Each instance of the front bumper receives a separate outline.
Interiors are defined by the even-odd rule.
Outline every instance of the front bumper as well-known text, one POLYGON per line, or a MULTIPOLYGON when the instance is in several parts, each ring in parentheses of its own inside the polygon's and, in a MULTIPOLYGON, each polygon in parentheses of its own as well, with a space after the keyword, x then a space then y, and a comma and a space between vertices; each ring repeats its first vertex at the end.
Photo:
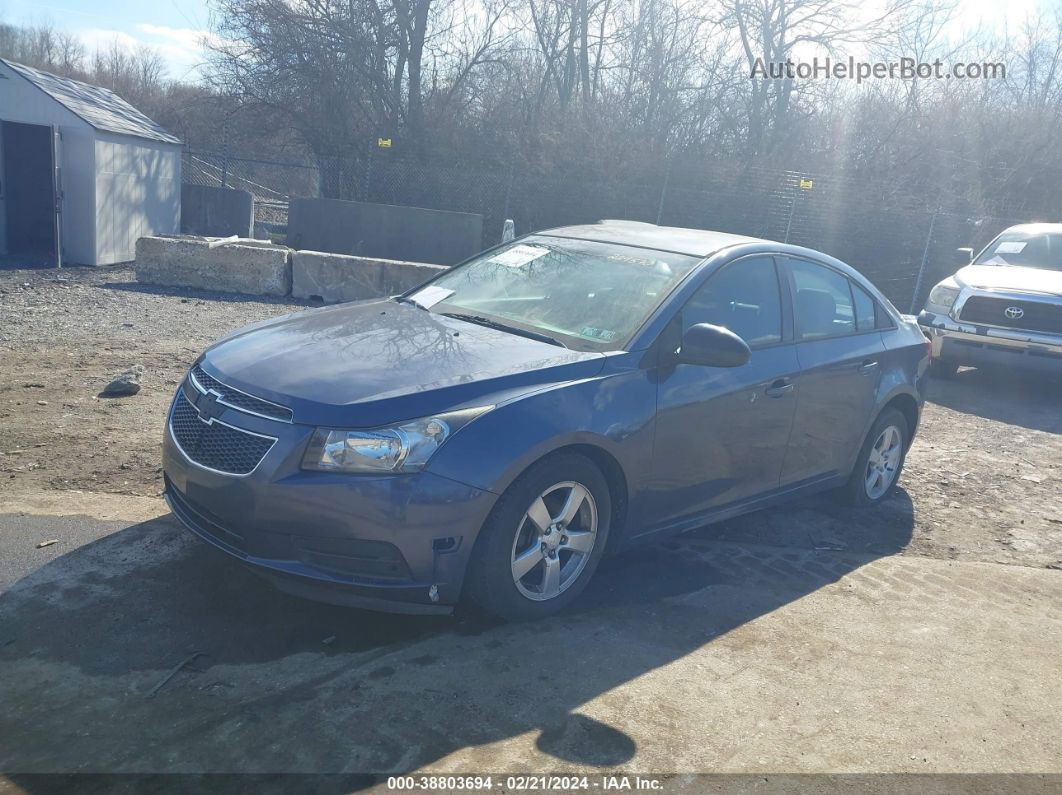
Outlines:
POLYGON ((953 320, 951 316, 923 310, 918 317, 919 324, 932 343, 932 358, 959 365, 1018 367, 1054 373, 1062 372, 1062 336, 988 326, 953 320))
POLYGON ((299 463, 313 429, 226 410, 220 418, 229 425, 278 438, 253 472, 241 477, 208 469, 192 461, 175 442, 168 422, 163 445, 164 494, 175 516, 194 534, 264 575, 280 589, 306 598, 372 609, 411 613, 448 613, 459 600, 464 573, 475 538, 497 495, 428 472, 379 476, 348 475, 300 470, 299 463))

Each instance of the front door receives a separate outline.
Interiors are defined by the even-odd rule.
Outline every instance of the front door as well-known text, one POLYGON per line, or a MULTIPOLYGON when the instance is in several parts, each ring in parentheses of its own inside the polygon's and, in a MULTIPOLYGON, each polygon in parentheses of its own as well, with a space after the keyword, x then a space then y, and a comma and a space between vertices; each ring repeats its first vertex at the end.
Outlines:
POLYGON ((659 370, 657 423, 653 454, 653 485, 650 501, 654 525, 701 513, 777 488, 799 389, 797 355, 784 330, 782 293, 774 258, 757 254, 728 264, 706 281, 681 310, 674 322, 682 331, 699 322, 725 326, 743 338, 753 351, 750 361, 738 368, 719 368, 665 361, 659 370))

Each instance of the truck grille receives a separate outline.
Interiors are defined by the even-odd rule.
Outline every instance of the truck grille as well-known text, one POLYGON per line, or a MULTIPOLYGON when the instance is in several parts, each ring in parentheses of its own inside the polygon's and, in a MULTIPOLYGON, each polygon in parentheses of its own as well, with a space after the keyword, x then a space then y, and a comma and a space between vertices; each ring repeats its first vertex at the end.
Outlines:
POLYGON ((216 421, 208 423, 201 420, 198 410, 186 399, 183 389, 178 392, 170 415, 170 430, 173 438, 187 458, 203 467, 227 474, 244 475, 251 473, 276 441, 272 438, 240 430, 216 421))
POLYGON ((219 402, 234 409, 261 416, 286 422, 292 422, 292 411, 288 408, 237 390, 222 383, 205 372, 197 363, 192 369, 191 374, 194 381, 200 387, 199 392, 214 391, 221 395, 219 402))
POLYGON ((966 302, 960 315, 961 320, 981 324, 1046 333, 1062 333, 1062 305, 1043 302, 984 296, 972 296, 966 302), (1014 314, 1020 314, 1020 317, 1013 317, 1014 314))

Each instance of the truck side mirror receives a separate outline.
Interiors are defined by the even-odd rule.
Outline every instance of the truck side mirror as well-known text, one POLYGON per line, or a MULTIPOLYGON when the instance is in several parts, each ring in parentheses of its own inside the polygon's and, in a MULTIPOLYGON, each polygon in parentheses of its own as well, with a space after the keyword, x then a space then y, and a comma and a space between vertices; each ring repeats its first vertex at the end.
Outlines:
POLYGON ((974 258, 974 249, 969 247, 961 247, 956 250, 956 252, 959 258, 959 262, 964 265, 972 262, 974 258))

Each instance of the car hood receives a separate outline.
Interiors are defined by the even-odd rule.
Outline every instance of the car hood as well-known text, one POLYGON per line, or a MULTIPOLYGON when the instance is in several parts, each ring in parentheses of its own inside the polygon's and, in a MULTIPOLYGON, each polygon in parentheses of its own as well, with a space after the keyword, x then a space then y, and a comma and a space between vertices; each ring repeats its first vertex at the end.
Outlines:
POLYGON ((1019 266, 970 265, 959 270, 954 277, 960 285, 983 289, 1014 290, 1022 292, 1032 292, 1056 295, 1062 295, 1062 272, 1058 271, 1019 266))
POLYGON ((220 340, 205 353, 200 365, 218 380, 244 391, 292 407, 295 422, 326 426, 369 427, 420 417, 458 407, 496 403, 550 384, 591 377, 602 369, 605 354, 573 351, 540 341, 446 317, 407 304, 384 300, 341 305, 287 315, 244 328, 220 340))

